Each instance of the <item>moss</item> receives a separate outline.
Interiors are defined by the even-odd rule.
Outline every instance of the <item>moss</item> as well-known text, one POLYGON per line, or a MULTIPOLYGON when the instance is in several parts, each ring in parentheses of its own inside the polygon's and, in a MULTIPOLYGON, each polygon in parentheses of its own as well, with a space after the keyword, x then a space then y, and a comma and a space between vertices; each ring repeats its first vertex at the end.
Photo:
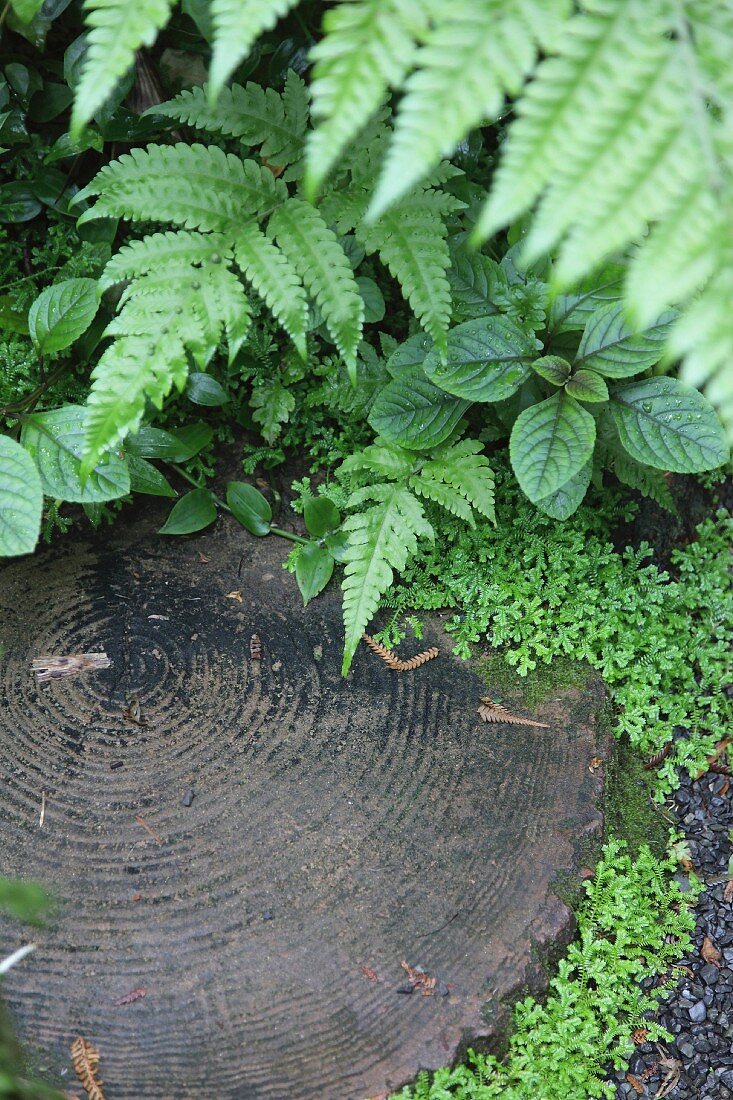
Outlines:
POLYGON ((654 771, 647 771, 638 753, 634 751, 625 738, 614 743, 612 755, 607 766, 604 805, 605 822, 607 834, 626 840, 632 853, 637 854, 642 844, 647 844, 655 855, 663 857, 666 850, 671 822, 666 820, 660 807, 653 802, 653 791, 656 777, 654 771))
POLYGON ((519 701, 530 710, 534 710, 540 702, 553 692, 586 678, 591 670, 585 663, 568 658, 556 657, 549 665, 541 664, 520 678, 515 667, 510 664, 501 653, 493 652, 475 661, 474 666, 476 672, 483 680, 491 697, 500 702, 504 699, 519 701))

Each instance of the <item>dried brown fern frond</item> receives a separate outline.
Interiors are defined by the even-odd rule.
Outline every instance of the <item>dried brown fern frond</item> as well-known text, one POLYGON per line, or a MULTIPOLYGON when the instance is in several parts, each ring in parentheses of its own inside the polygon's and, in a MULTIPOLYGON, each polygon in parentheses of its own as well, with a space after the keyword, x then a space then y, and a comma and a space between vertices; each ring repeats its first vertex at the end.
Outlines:
POLYGON ((524 718, 511 714, 503 705, 493 701, 489 696, 481 697, 481 704, 478 709, 478 713, 483 721, 489 723, 503 723, 545 728, 549 728, 548 724, 524 718))
POLYGON ((369 648, 374 652, 392 669, 400 672, 411 671, 439 655, 438 647, 432 647, 407 660, 401 660, 389 649, 369 635, 365 633, 362 638, 369 648))
POLYGON ((72 1064, 77 1076, 88 1096, 89 1100, 106 1100, 102 1088, 103 1083, 98 1070, 100 1058, 99 1051, 89 1042, 81 1036, 75 1039, 71 1047, 72 1064))

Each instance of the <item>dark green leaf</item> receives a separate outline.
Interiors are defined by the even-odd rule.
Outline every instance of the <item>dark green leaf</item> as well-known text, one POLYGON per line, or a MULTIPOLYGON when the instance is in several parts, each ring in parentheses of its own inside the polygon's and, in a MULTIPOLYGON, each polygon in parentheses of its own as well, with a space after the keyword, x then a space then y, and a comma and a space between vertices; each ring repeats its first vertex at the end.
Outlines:
POLYGON ((295 572, 297 582, 305 605, 325 588, 332 575, 334 567, 334 558, 328 549, 312 543, 303 547, 297 558, 295 572))
POLYGON ((424 332, 420 332, 415 334, 402 343, 390 354, 386 364, 387 369, 393 377, 399 377, 404 373, 416 366, 422 366, 427 354, 433 346, 433 339, 424 332))
POLYGON ((209 374, 202 372, 194 372, 188 375, 186 394, 190 400, 199 405, 212 407, 224 405, 229 402, 230 397, 218 381, 209 374))
POLYGON ((331 552, 336 562, 343 563, 346 559, 346 553, 349 541, 349 533, 341 530, 327 534, 324 541, 326 545, 331 552))
POLYGON ((638 461, 658 469, 681 473, 694 473, 719 467, 729 459, 729 449, 724 430, 711 404, 700 392, 671 378, 659 377, 644 380, 619 388, 611 394, 611 409, 621 443, 627 452, 638 461))
POLYGON ((131 454, 127 458, 130 475, 130 491, 151 495, 171 498, 175 498, 178 494, 159 470, 145 459, 131 454))
POLYGON ((320 496, 306 499, 304 506, 304 519, 308 532, 317 538, 321 538, 328 533, 337 529, 342 521, 338 510, 331 500, 326 497, 320 496))
POLYGON ((590 368, 607 377, 614 378, 624 378, 637 374, 658 362, 662 356, 665 344, 673 322, 677 316, 675 311, 669 310, 664 313, 652 324, 638 333, 627 323, 624 303, 612 303, 600 307, 591 315, 584 330, 575 363, 575 368, 590 368))
POLYGON ((434 448, 448 438, 470 403, 445 392, 426 379, 421 367, 407 369, 383 388, 374 402, 369 417, 369 422, 376 431, 390 441, 405 447, 419 450, 434 448))
POLYGON ((44 493, 52 498, 80 503, 90 503, 112 500, 126 495, 131 487, 127 464, 115 453, 110 454, 97 464, 83 483, 80 476, 82 454, 84 450, 86 410, 83 406, 68 405, 49 412, 30 414, 22 430, 22 442, 37 461, 44 493))
POLYGON ((30 23, 40 10, 45 0, 10 0, 11 6, 14 12, 23 23, 30 23))
POLYGON ((541 510, 553 518, 560 520, 565 520, 577 510, 584 498, 590 482, 593 464, 590 459, 578 472, 563 485, 552 493, 535 501, 535 505, 541 510))
POLYGON ((240 482, 230 482, 227 486, 227 502, 235 518, 252 534, 258 537, 262 537, 270 534, 270 524, 272 517, 272 511, 269 503, 262 493, 248 483, 240 482))
POLYGON ((183 496, 174 506, 159 533, 170 535, 183 535, 197 532, 208 526, 216 519, 217 511, 215 503, 211 493, 204 489, 194 489, 183 496))
POLYGON ((40 211, 42 207, 29 185, 24 182, 13 182, 0 186, 0 222, 13 223, 21 223, 33 219, 40 211))
POLYGON ((356 279, 359 292, 364 302, 365 307, 364 322, 369 323, 375 323, 381 321, 385 315, 385 302, 381 291, 376 282, 370 278, 361 276, 356 279))
POLYGON ((65 84, 51 83, 47 82, 43 86, 41 93, 34 96, 28 113, 30 119, 35 122, 44 123, 50 121, 55 118, 67 108, 73 100, 73 91, 65 84))
POLYGON ((33 551, 39 537, 43 502, 43 495, 39 473, 31 456, 25 448, 5 435, 0 435, 0 556, 4 557, 25 554, 33 551))
POLYGON ((546 400, 532 406, 521 413, 515 422, 510 439, 510 458, 515 474, 524 493, 535 503, 554 493, 578 473, 592 456, 596 432, 594 419, 576 400, 561 391, 546 400))
POLYGON ((96 280, 87 278, 78 278, 64 281, 49 287, 41 293, 31 306, 28 317, 29 332, 34 344, 43 355, 51 354, 67 347, 85 331, 95 317, 98 308, 100 296, 96 280))
POLYGON ((10 295, 3 295, 0 299, 0 330, 15 333, 26 335, 28 334, 27 314, 16 307, 13 300, 10 295))
POLYGON ((571 368, 567 360, 559 356, 553 355, 548 355, 535 360, 532 364, 532 368, 536 374, 555 385, 560 386, 564 385, 570 375, 571 368))
POLYGON ((609 264, 600 271, 594 273, 579 284, 571 292, 560 294, 550 303, 548 326, 553 335, 565 332, 583 330, 590 316, 599 306, 622 300, 625 271, 621 264, 609 264))
POLYGON ((597 372, 587 369, 580 369, 574 373, 565 386, 566 392, 579 400, 589 402, 603 402, 609 399, 608 387, 604 379, 597 372))
POLYGON ((503 400, 515 392, 529 374, 540 343, 505 316, 496 315, 469 321, 450 330, 447 340, 447 363, 441 362, 439 349, 433 348, 425 358, 424 369, 431 381, 448 392, 470 401, 491 402, 503 400))

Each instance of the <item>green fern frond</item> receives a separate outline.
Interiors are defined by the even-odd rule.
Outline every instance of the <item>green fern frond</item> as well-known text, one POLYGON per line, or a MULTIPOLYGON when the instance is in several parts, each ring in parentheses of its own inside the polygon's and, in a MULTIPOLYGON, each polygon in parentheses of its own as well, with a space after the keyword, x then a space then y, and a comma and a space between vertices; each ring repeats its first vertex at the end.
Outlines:
POLYGON ((150 273, 210 262, 214 256, 223 261, 231 259, 232 251, 227 238, 218 234, 205 234, 182 230, 155 233, 126 244, 107 263, 100 279, 101 288, 106 289, 121 281, 150 273))
POLYGON ((676 514, 677 510, 668 484, 662 472, 637 462, 620 448, 613 455, 611 463, 613 470, 620 482, 635 489, 645 497, 652 499, 669 511, 676 514))
MULTIPOLYGON (((609 255, 644 235, 648 222, 664 217, 696 178, 708 173, 710 161, 694 100, 693 75, 685 59, 674 16, 674 5, 636 0, 594 0, 569 22, 558 44, 558 55, 544 60, 519 103, 489 200, 478 226, 478 235, 485 236, 519 216, 541 199, 526 242, 526 255, 536 257, 562 242, 556 279, 565 285, 584 276, 609 255)), ((703 131, 706 125, 702 103, 703 131)))
POLYGON ((289 164, 302 156, 308 115, 308 93, 305 83, 290 69, 283 94, 249 81, 246 86, 234 85, 230 88, 223 88, 213 104, 207 85, 183 91, 173 101, 152 107, 149 113, 173 119, 197 129, 239 138, 245 146, 261 145, 260 155, 277 166, 289 164))
POLYGON ((87 53, 75 97, 70 126, 72 137, 77 138, 82 128, 104 103, 119 80, 134 63, 136 51, 141 47, 152 45, 159 31, 166 23, 175 0, 84 0, 85 22, 89 28, 87 53))
POLYGON ((275 211, 269 221, 268 232, 275 239, 302 279, 309 293, 318 305, 330 333, 350 371, 356 371, 356 351, 360 342, 364 316, 364 304, 350 264, 337 238, 316 209, 305 201, 293 199, 275 211))
POLYGON ((358 507, 370 500, 375 502, 365 510, 350 515, 342 525, 349 537, 345 558, 344 580, 342 584, 345 643, 342 674, 346 676, 363 632, 377 609, 380 597, 391 585, 394 571, 402 571, 409 557, 417 552, 417 537, 433 538, 433 529, 425 518, 422 506, 412 493, 403 486, 391 483, 375 485, 357 491, 350 497, 349 507, 358 507))
POLYGON ((378 252, 381 259, 399 283, 415 315, 441 351, 445 352, 452 307, 449 281, 447 275, 451 262, 447 241, 447 230, 442 218, 433 213, 428 204, 416 198, 395 205, 374 222, 357 227, 357 236, 369 254, 378 252))
POLYGON ((410 478, 408 482, 409 488, 418 495, 437 503, 446 510, 466 522, 470 528, 475 528, 475 521, 472 509, 464 497, 451 486, 442 481, 433 479, 422 474, 410 478))
POLYGON ((733 299, 733 256, 725 256, 721 265, 702 292, 692 303, 673 329, 670 338, 670 354, 683 358, 681 379, 696 388, 705 388, 706 395, 713 404, 727 430, 728 436, 733 441, 733 325, 731 321, 730 304, 733 299))
POLYGON ((215 147, 179 143, 172 146, 151 145, 144 149, 135 149, 102 168, 95 178, 76 197, 76 202, 97 194, 97 202, 80 217, 79 223, 105 216, 176 223, 184 228, 226 232, 232 236, 246 218, 262 215, 286 200, 288 196, 286 185, 264 167, 251 160, 242 160, 215 147))
POLYGON ((321 123, 309 138, 305 193, 312 199, 344 149, 364 127, 386 98, 389 89, 399 87, 412 63, 416 48, 416 38, 427 30, 429 5, 420 0, 352 0, 339 4, 325 14, 323 22, 324 37, 310 53, 315 63, 311 85, 313 119, 321 123))
POLYGON ((482 452, 482 444, 474 440, 466 439, 454 444, 445 446, 433 452, 433 458, 422 466, 423 476, 441 480, 450 485, 465 497, 468 502, 481 514, 495 524, 494 491, 494 475, 488 459, 482 452))
POLYGON ((206 277, 202 280, 200 293, 203 306, 208 316, 214 318, 223 325, 228 347, 228 361, 230 366, 248 334, 252 318, 251 305, 241 281, 225 266, 220 263, 209 267, 206 277))
POLYGON ((185 346, 177 334, 168 332, 154 340, 145 337, 135 336, 116 340, 102 355, 92 373, 92 386, 87 403, 85 450, 82 469, 88 473, 94 468, 103 454, 139 426, 148 400, 159 409, 174 384, 182 390, 188 371, 188 363, 185 346))
POLYGON ((434 26, 429 30, 414 59, 415 67, 406 81, 395 124, 395 133, 370 211, 376 217, 411 188, 441 156, 448 156, 471 129, 499 115, 506 95, 517 96, 537 60, 537 48, 553 40, 568 15, 571 6, 568 0, 456 0, 444 5, 434 26))
POLYGON ((235 256, 237 264, 245 276, 292 339, 301 357, 306 358, 306 338, 308 314, 307 296, 297 271, 291 262, 273 242, 253 224, 242 226, 235 240, 235 256))
POLYGON ((211 15, 214 31, 214 38, 210 74, 209 92, 214 102, 229 76, 247 55, 255 41, 262 33, 274 27, 277 21, 296 5, 299 0, 211 0, 211 15))
POLYGON ((368 471, 382 477, 398 478, 407 476, 413 471, 415 464, 415 458, 412 453, 397 445, 380 438, 375 442, 358 452, 350 454, 339 467, 339 477, 345 474, 351 474, 357 471, 368 471))

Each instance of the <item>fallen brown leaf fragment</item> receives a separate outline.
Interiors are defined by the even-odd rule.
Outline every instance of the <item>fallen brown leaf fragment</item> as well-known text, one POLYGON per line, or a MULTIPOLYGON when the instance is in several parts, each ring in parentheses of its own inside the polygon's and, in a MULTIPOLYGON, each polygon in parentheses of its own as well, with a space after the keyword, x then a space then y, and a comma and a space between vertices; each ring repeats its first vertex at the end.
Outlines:
POLYGON ((723 897, 726 902, 733 902, 733 878, 727 883, 723 892, 723 897))
POLYGON ((591 774, 595 774, 603 764, 603 758, 595 756, 591 759, 588 770, 591 774))
POLYGON ((374 969, 366 965, 362 965, 360 968, 361 973, 371 982, 378 982, 378 975, 374 969))
POLYGON ((399 659, 394 652, 364 632, 362 639, 368 647, 382 659, 391 670, 402 672, 411 671, 439 655, 438 647, 432 647, 406 660, 399 659))
POLYGON ((88 1096, 89 1100, 106 1100, 102 1089, 103 1082, 99 1074, 99 1067, 100 1056, 99 1051, 82 1036, 76 1038, 71 1047, 71 1056, 74 1070, 88 1096))
POLYGON ((225 595, 225 598, 231 599, 242 604, 243 600, 242 594, 240 590, 233 590, 233 591, 225 595))
POLYGON ((147 823, 141 816, 137 815, 135 818, 136 823, 145 829, 152 838, 159 844, 163 843, 162 839, 147 823))
POLYGON ((210 559, 200 551, 198 553, 199 563, 206 564, 210 563, 210 559))
POLYGON ((709 936, 706 935, 703 940, 700 953, 704 961, 717 967, 721 966, 722 955, 709 936))
POLYGON ((133 990, 112 1002, 113 1006, 118 1007, 131 1004, 145 997, 147 990, 141 987, 133 990))
POLYGON ((432 996, 434 992, 436 984, 436 978, 429 975, 419 967, 413 967, 403 960, 400 965, 406 973, 410 985, 415 989, 420 991, 423 996, 432 996))
POLYGON ((43 656, 33 659, 32 668, 36 673, 38 682, 73 677, 88 671, 110 668, 112 662, 105 652, 66 655, 57 657, 51 656, 43 656))
POLYGON ((657 1049, 659 1056, 659 1063, 666 1071, 665 1076, 659 1088, 655 1094, 654 1100, 661 1100, 673 1090, 679 1081, 681 1074, 681 1064, 678 1060, 673 1058, 657 1044, 657 1049))
POLYGON ((520 717, 512 714, 501 704, 494 701, 489 697, 481 697, 481 704, 478 709, 479 715, 484 722, 491 723, 500 723, 521 725, 544 728, 549 728, 548 724, 520 717))
POLYGON ((632 1036, 632 1040, 635 1045, 640 1045, 646 1042, 648 1037, 648 1031, 643 1028, 638 1028, 633 1031, 632 1036))
POLYGON ((633 1075, 627 1072, 626 1079, 628 1082, 637 1093, 637 1094, 642 1095, 646 1091, 644 1085, 633 1075))

